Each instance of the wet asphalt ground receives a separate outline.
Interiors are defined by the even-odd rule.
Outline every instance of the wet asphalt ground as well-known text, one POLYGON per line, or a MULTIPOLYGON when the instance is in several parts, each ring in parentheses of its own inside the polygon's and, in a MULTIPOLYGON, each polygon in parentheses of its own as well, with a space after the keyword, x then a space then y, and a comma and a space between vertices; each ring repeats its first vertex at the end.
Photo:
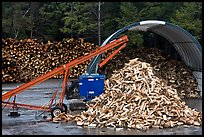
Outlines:
MULTIPOLYGON (((67 123, 54 123, 47 120, 51 117, 50 113, 48 112, 43 113, 42 111, 24 109, 20 107, 18 111, 20 113, 20 117, 8 117, 9 113, 12 109, 2 107, 2 135, 202 135, 202 127, 192 126, 185 126, 183 125, 172 128, 167 128, 161 129, 151 128, 146 131, 137 130, 133 129, 109 128, 100 128, 84 127, 78 126, 74 123, 69 122, 67 123), (48 118, 44 118, 45 115, 48 118)), ((42 106, 43 105, 47 105, 52 96, 52 95, 57 88, 61 91, 61 84, 62 80, 56 79, 50 79, 23 92, 17 95, 16 102, 42 106)), ((197 109, 198 111, 202 111, 202 99, 183 99, 189 107, 197 109)), ((2 89, 3 93, 10 90, 15 88, 23 83, 2 83, 2 89)), ((83 100, 77 99, 72 99, 68 100, 64 99, 64 103, 68 105, 71 102, 79 102, 83 100)), ((68 111, 71 113, 80 113, 80 111, 68 111)), ((57 99, 58 102, 59 96, 58 94, 57 99)))

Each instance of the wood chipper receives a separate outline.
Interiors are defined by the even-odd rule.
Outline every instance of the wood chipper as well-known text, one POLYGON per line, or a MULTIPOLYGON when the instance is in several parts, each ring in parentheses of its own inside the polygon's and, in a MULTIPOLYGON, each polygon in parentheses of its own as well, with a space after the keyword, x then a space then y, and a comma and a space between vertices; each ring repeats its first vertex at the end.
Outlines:
POLYGON ((16 88, 3 94, 2 95, 2 106, 13 108, 17 108, 20 107, 29 109, 46 111, 51 112, 51 117, 55 117, 62 112, 66 113, 68 108, 66 104, 63 103, 65 95, 67 99, 71 98, 71 97, 74 92, 78 92, 80 98, 84 98, 85 101, 90 100, 104 92, 104 85, 105 75, 100 75, 96 73, 85 73, 84 75, 80 76, 78 80, 74 81, 72 81, 72 85, 68 86, 68 80, 69 70, 73 67, 86 61, 92 58, 118 46, 121 46, 117 49, 108 57, 102 62, 97 66, 101 67, 106 63, 123 48, 126 47, 126 43, 128 39, 127 35, 126 35, 122 37, 114 40, 103 46, 97 48, 89 53, 74 60, 55 69, 35 79, 16 88), (28 104, 17 103, 16 100, 16 95, 17 95, 32 87, 33 86, 45 81, 59 74, 63 74, 64 75, 62 84, 62 88, 59 101, 55 105, 53 102, 57 95, 58 91, 58 90, 55 91, 48 106, 40 106, 28 104), (15 99, 11 102, 9 101, 12 96, 15 99))

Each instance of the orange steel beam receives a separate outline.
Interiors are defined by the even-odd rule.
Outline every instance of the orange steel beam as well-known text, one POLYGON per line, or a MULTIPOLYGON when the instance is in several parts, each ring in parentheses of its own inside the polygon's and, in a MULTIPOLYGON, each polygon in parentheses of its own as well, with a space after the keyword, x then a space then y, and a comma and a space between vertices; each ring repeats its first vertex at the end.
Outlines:
POLYGON ((58 88, 54 93, 51 100, 50 101, 49 108, 51 108, 54 100, 56 97, 58 90, 58 88))
POLYGON ((62 92, 60 94, 60 99, 59 103, 61 106, 61 103, 63 103, 64 96, 66 91, 66 85, 68 78, 69 69, 67 69, 65 73, 64 82, 63 80, 62 87, 62 92))
POLYGON ((38 110, 50 111, 50 107, 46 106, 41 106, 31 105, 18 103, 8 102, 2 102, 2 106, 7 106, 5 107, 13 108, 15 104, 16 107, 19 106, 23 108, 29 109, 38 110))
POLYGON ((99 64, 99 67, 101 67, 106 64, 109 60, 121 50, 126 47, 126 43, 121 46, 116 50, 102 62, 99 64))
POLYGON ((93 51, 88 54, 78 58, 62 66, 55 69, 54 70, 47 73, 33 80, 18 87, 2 95, 2 101, 3 101, 13 96, 18 94, 35 85, 47 80, 52 77, 59 74, 64 72, 68 69, 72 68, 73 67, 90 59, 99 54, 101 54, 115 47, 128 41, 128 39, 127 35, 124 36, 116 40, 112 41, 104 46, 100 47, 93 51))

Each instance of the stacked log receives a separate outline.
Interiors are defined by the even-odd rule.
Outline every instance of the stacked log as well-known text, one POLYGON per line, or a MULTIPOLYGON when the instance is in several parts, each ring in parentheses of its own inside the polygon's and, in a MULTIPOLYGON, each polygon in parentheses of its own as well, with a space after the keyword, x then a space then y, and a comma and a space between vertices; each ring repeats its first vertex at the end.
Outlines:
POLYGON ((67 122, 71 121, 76 122, 78 126, 97 127, 130 128, 142 130, 146 130, 150 128, 166 128, 173 127, 181 125, 189 125, 202 126, 202 113, 195 109, 189 108, 181 99, 178 95, 177 90, 171 86, 167 86, 167 82, 155 76, 153 72, 153 69, 149 63, 143 62, 140 61, 136 58, 125 64, 123 68, 113 72, 112 76, 105 81, 105 92, 100 95, 92 100, 88 105, 88 110, 81 112, 80 114, 74 115, 62 113, 57 117, 53 118, 53 122, 67 122))
MULTIPOLYGON (((8 38, 9 39, 2 39, 2 82, 27 82, 32 80, 50 71, 79 57, 89 53, 92 50, 96 48, 96 45, 86 42, 82 39, 75 40, 74 38, 68 39, 64 39, 59 42, 52 42, 48 41, 46 44, 35 39, 25 39, 20 41, 8 38)), ((181 62, 171 58, 168 58, 165 53, 161 50, 153 48, 129 48, 127 47, 121 51, 112 59, 105 65, 99 69, 99 73, 104 73, 108 79, 113 71, 121 68, 131 59, 138 58, 143 61, 150 63, 153 68, 155 75, 161 78, 166 80, 168 85, 174 86, 177 90, 180 97, 195 98, 200 97, 199 90, 197 86, 196 81, 192 73, 186 65, 181 62)), ((90 60, 85 62, 70 69, 69 78, 77 78, 84 73, 86 68, 89 64, 90 60)), ((114 50, 109 51, 102 55, 101 61, 102 61, 111 54, 114 50)), ((55 78, 61 78, 64 76, 62 75, 52 77, 55 78)))
POLYGON ((20 79, 19 76, 20 76, 18 70, 18 68, 16 64, 18 60, 17 51, 16 47, 17 47, 19 43, 18 42, 18 41, 11 39, 3 40, 2 38, 2 82, 6 81, 15 82, 20 82, 19 79, 20 79), (15 79, 13 78, 16 77, 15 79), (13 50, 10 50, 11 49, 13 50))
MULTIPOLYGON (((64 39, 60 42, 52 42, 48 41, 46 44, 35 39, 30 39, 20 40, 20 41, 8 38, 10 39, 2 39, 2 82, 27 82, 32 80, 54 69, 75 59, 88 53, 97 47, 93 44, 88 42, 84 42, 82 38, 77 40, 73 39, 64 39)), ((76 78, 84 73, 86 67, 90 61, 90 60, 81 64, 70 69, 69 78, 76 78)), ((52 77, 55 78, 61 78, 64 76, 62 75, 52 77)))

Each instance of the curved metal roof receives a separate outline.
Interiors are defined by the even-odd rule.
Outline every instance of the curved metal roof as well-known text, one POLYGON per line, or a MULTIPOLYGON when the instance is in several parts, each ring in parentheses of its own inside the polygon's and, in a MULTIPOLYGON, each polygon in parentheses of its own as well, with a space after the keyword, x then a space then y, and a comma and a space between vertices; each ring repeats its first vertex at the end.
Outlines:
MULTIPOLYGON (((184 63, 191 69, 197 71, 202 71, 202 48, 198 41, 187 31, 180 27, 176 25, 162 21, 154 20, 146 20, 148 21, 143 21, 134 23, 124 27, 120 29, 111 35, 105 40, 101 46, 103 46, 114 39, 119 35, 124 32, 129 31, 143 31, 147 32, 147 31, 155 33, 163 37, 169 41, 175 48, 180 55, 184 63)), ((97 65, 98 61, 101 56, 102 55, 97 55, 92 61, 89 66, 87 70, 88 73, 91 73, 94 68, 96 73, 97 65)))

